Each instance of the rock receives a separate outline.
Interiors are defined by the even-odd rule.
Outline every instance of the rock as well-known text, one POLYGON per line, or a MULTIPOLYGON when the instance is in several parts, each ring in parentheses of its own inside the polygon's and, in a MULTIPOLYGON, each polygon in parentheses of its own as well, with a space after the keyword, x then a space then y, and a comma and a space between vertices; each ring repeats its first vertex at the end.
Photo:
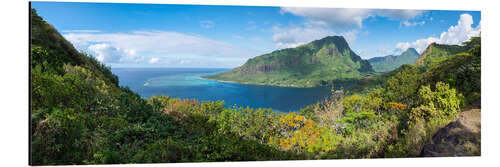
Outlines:
POLYGON ((480 108, 475 108, 467 109, 463 112, 462 112, 457 120, 452 122, 439 130, 432 136, 432 141, 424 146, 421 152, 420 156, 425 157, 442 157, 465 156, 481 156, 481 112, 480 108))

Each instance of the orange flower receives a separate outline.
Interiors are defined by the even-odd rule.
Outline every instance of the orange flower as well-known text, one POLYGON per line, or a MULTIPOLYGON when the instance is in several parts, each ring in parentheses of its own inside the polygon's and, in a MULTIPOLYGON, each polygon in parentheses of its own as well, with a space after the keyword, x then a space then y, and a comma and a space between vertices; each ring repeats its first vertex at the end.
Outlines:
POLYGON ((400 110, 398 111, 404 110, 406 109, 406 105, 400 103, 394 102, 390 102, 389 104, 391 109, 400 110))

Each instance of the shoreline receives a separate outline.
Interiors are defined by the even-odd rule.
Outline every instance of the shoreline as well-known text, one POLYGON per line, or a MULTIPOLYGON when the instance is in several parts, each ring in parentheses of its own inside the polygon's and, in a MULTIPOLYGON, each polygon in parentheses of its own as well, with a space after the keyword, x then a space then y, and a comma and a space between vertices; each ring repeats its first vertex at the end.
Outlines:
POLYGON ((286 85, 268 84, 245 82, 226 80, 216 79, 215 76, 219 74, 214 74, 216 75, 210 75, 200 76, 200 78, 211 80, 214 80, 220 82, 228 83, 241 84, 248 85, 267 86, 281 87, 290 88, 309 88, 326 87, 330 87, 334 86, 337 88, 341 88, 345 90, 350 88, 356 85, 361 80, 367 77, 368 76, 364 76, 360 79, 353 79, 349 81, 333 81, 333 84, 326 85, 306 86, 298 86, 286 85), (340 86, 340 87, 337 86, 341 85, 340 86))
POLYGON ((211 80, 214 80, 219 82, 228 83, 240 84, 249 85, 266 86, 280 87, 287 88, 309 88, 326 87, 330 87, 328 86, 305 86, 301 87, 297 86, 285 86, 281 85, 267 84, 262 84, 254 83, 244 82, 232 81, 216 79, 212 78, 208 78, 204 76, 200 76, 200 78, 211 80))

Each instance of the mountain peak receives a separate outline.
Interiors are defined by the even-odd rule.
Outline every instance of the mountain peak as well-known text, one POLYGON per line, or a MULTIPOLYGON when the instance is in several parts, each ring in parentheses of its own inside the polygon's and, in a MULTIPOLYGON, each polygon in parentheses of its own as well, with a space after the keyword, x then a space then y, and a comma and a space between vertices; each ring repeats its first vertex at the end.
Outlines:
POLYGON ((402 53, 412 52, 417 53, 418 53, 415 48, 408 48, 407 50, 402 53))
POLYGON ((319 39, 320 41, 323 40, 335 40, 346 41, 344 37, 342 36, 327 36, 321 39, 319 39))
POLYGON ((321 39, 311 42, 312 44, 318 46, 322 46, 330 44, 332 44, 336 45, 337 48, 339 48, 339 51, 344 51, 344 50, 349 48, 349 46, 347 42, 343 36, 328 36, 321 39))

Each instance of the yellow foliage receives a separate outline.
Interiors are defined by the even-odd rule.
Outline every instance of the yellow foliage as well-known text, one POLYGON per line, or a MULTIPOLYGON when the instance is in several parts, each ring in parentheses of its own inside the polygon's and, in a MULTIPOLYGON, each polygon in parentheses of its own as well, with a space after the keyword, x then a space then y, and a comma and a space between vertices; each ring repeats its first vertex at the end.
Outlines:
POLYGON ((289 140, 285 139, 286 140, 280 140, 280 146, 283 148, 288 149, 292 148, 292 144, 291 146, 289 140))
POLYGON ((303 121, 304 119, 304 117, 300 115, 296 115, 294 119, 296 121, 303 121))
MULTIPOLYGON (((306 151, 310 152, 319 151, 328 151, 333 149, 337 143, 336 139, 332 133, 328 131, 327 127, 320 126, 319 124, 312 120, 306 119, 304 117, 303 125, 301 128, 295 131, 291 135, 287 137, 282 137, 279 141, 281 149, 294 149, 297 151, 306 151)), ((302 118, 300 117, 294 117, 295 118, 302 118)))
POLYGON ((286 126, 294 128, 297 128, 304 124, 305 117, 302 116, 295 113, 295 112, 291 112, 285 115, 281 116, 280 121, 280 125, 282 126, 286 126))

